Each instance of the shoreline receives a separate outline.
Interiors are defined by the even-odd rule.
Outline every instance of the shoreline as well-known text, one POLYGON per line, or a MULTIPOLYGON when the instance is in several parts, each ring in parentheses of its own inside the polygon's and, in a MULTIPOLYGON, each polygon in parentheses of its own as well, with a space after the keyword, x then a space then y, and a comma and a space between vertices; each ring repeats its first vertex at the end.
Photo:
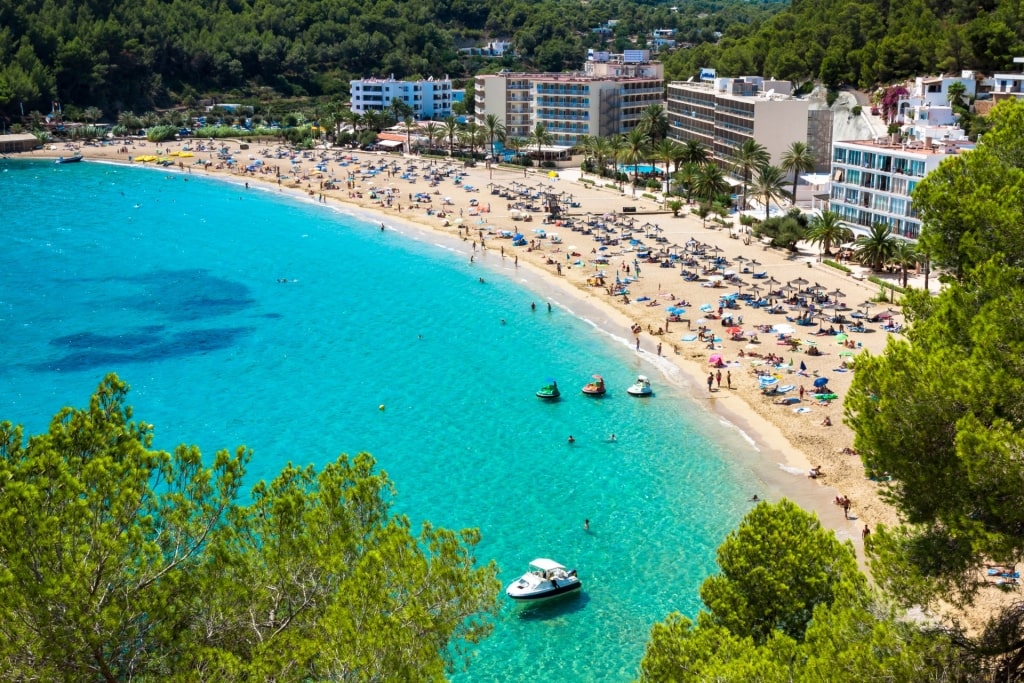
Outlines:
MULTIPOLYGON (((839 452, 852 444, 852 432, 841 422, 842 406, 812 407, 810 415, 795 416, 788 408, 774 405, 758 391, 748 358, 730 369, 734 388, 709 392, 703 387, 709 353, 718 353, 732 363, 742 345, 725 341, 712 350, 679 340, 682 323, 673 323, 664 336, 641 331, 638 355, 652 367, 660 366, 652 346, 662 345, 661 359, 679 370, 677 385, 684 395, 703 406, 755 449, 750 467, 773 489, 818 514, 823 525, 834 530, 841 539, 853 541, 863 562, 859 530, 863 524, 897 523, 895 512, 880 500, 876 484, 865 477, 860 460, 839 452), (832 499, 841 493, 853 499, 852 520, 845 520, 832 499), (811 466, 820 464, 826 476, 812 482, 804 475, 811 466), (832 427, 821 427, 815 418, 826 413, 835 417, 832 427)), ((662 307, 645 306, 634 300, 647 296, 658 302, 665 282, 667 291, 689 300, 688 315, 695 322, 700 303, 712 302, 727 288, 703 292, 698 283, 684 283, 676 272, 646 267, 638 281, 629 284, 632 303, 607 296, 601 289, 586 287, 586 276, 593 266, 574 266, 556 246, 547 241, 536 251, 508 247, 509 243, 489 236, 487 247, 475 251, 482 266, 497 270, 535 291, 553 292, 557 303, 574 315, 589 322, 610 337, 629 346, 631 323, 653 330, 665 325, 662 307), (553 255, 556 263, 566 265, 560 277, 548 261, 553 255), (596 312, 593 317, 582 315, 583 310, 596 312)), ((370 224, 383 223, 407 237, 441 240, 444 246, 471 256, 478 245, 469 236, 472 225, 450 221, 448 226, 421 210, 396 210, 407 191, 424 192, 423 183, 409 183, 397 177, 375 181, 396 187, 395 209, 367 197, 348 197, 349 189, 319 190, 313 171, 302 181, 277 182, 277 177, 194 165, 162 168, 167 172, 205 175, 247 188, 251 182, 263 192, 277 190, 296 199, 320 203, 370 224)), ((610 213, 625 203, 650 208, 651 201, 561 178, 552 181, 543 171, 520 175, 519 169, 460 168, 457 172, 481 192, 469 194, 445 181, 440 197, 450 196, 449 215, 470 213, 470 221, 488 219, 479 228, 522 230, 525 234, 542 227, 561 234, 565 245, 580 245, 578 252, 584 260, 590 245, 586 236, 541 223, 539 213, 529 226, 513 222, 502 200, 485 191, 489 183, 548 183, 581 199, 571 215, 610 213), (474 211, 468 200, 497 205, 493 213, 474 211)), ((688 238, 717 243, 730 258, 735 251, 774 262, 765 266, 773 277, 785 283, 784 271, 799 265, 806 278, 849 293, 851 305, 870 296, 877 285, 865 286, 832 269, 732 238, 722 229, 704 228, 697 216, 643 212, 636 219, 659 224, 671 241, 682 245, 688 238), (775 263, 780 257, 792 263, 775 263)), ((86 160, 132 165, 128 158, 165 145, 146 144, 119 154, 117 146, 80 147, 86 160)), ((355 152, 360 162, 426 163, 422 158, 355 152)), ((858 336, 872 353, 880 353, 887 333, 858 336)), ((816 373, 826 372, 825 357, 837 358, 834 351, 813 359, 796 353, 816 373)), ((11 158, 57 158, 64 150, 50 149, 11 158)), ((813 376, 797 377, 788 372, 779 382, 810 386, 813 376)), ((841 398, 853 372, 829 381, 841 398)), ((747 326, 764 316, 754 309, 744 307, 735 312, 747 317, 747 326)), ((376 183, 359 180, 353 187, 368 196, 367 187, 376 183)), ((195 159, 213 160, 213 153, 197 152, 195 159)), ((611 274, 619 258, 602 268, 611 274)), ((303 158, 302 166, 313 166, 318 161, 303 158)), ((217 141, 237 149, 237 141, 217 141)), ((717 334, 716 320, 707 323, 717 334)), ((776 351, 763 342, 764 351, 776 351)), ((632 257, 620 253, 623 262, 632 257)))

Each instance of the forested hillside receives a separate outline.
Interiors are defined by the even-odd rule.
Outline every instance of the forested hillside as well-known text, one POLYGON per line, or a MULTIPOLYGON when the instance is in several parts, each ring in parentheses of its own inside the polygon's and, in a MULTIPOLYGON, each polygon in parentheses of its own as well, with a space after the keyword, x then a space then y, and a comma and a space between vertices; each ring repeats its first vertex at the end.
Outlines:
POLYGON ((668 3, 639 3, 622 0, 380 0, 373 2, 355 0, 0 0, 0 113, 11 117, 34 110, 49 112, 51 99, 81 107, 98 106, 110 117, 125 109, 143 110, 187 101, 206 94, 226 94, 244 101, 300 96, 347 96, 349 79, 367 76, 471 77, 480 71, 513 68, 560 71, 579 67, 588 46, 620 50, 643 42, 653 28, 677 29, 677 39, 694 43, 715 39, 715 32, 732 25, 758 23, 782 6, 779 2, 743 2, 739 0, 702 0, 671 10, 668 3), (478 46, 495 39, 512 39, 518 59, 487 60, 459 55, 459 47, 478 46), (611 36, 599 36, 589 30, 611 19, 619 20, 611 36))
POLYGON ((663 56, 668 80, 690 78, 703 66, 715 66, 722 75, 758 74, 796 80, 819 79, 830 85, 849 84, 866 87, 915 74, 971 68, 987 72, 1011 67, 1013 56, 1024 54, 1024 5, 1006 0, 906 0, 797 0, 792 3, 712 0, 684 3, 613 0, 381 0, 371 3, 349 0, 0 0, 0 115, 12 120, 33 110, 48 112, 52 100, 81 107, 97 106, 110 118, 127 109, 144 110, 189 102, 209 94, 250 102, 307 96, 345 99, 351 78, 371 76, 468 78, 480 72, 504 68, 550 71, 578 68, 588 47, 614 50, 646 46, 653 29, 675 29, 678 43, 688 46, 663 56), (491 60, 459 54, 460 47, 481 46, 494 39, 512 39, 517 56, 491 60), (610 35, 599 35, 590 29, 618 19, 610 35))
POLYGON ((770 77, 799 80, 817 78, 829 85, 850 84, 865 88, 916 74, 973 69, 988 73, 1013 67, 1012 57, 1024 55, 1024 5, 1010 0, 908 0, 899 3, 888 0, 795 0, 789 8, 759 25, 734 25, 718 44, 705 44, 690 50, 678 51, 666 59, 666 70, 674 78, 690 76, 702 66, 713 66, 726 75, 758 74, 770 77))

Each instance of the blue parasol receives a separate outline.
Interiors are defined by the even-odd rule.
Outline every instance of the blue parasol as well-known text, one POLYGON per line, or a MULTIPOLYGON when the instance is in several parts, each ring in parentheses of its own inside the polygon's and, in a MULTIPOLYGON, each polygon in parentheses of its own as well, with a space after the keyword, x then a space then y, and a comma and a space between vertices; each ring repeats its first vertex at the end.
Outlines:
POLYGON ((814 380, 814 387, 818 388, 823 387, 828 384, 828 378, 824 377, 819 377, 814 380))

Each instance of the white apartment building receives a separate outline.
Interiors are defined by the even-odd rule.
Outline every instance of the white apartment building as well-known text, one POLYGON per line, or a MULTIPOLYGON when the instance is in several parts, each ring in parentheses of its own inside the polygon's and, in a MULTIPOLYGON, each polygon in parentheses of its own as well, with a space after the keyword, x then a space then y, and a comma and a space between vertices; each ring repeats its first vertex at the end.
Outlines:
POLYGON ((505 127, 507 137, 528 138, 536 123, 542 123, 553 137, 555 145, 571 147, 584 135, 604 137, 619 133, 626 133, 637 125, 645 109, 652 104, 662 105, 664 94, 663 64, 651 61, 648 50, 631 50, 619 55, 591 51, 583 72, 559 73, 513 73, 505 71, 497 74, 477 76, 475 83, 475 108, 478 123, 482 123, 490 113, 496 115, 505 127))
POLYGON ((914 240, 920 236, 921 222, 914 207, 911 195, 921 179, 938 167, 945 158, 975 147, 959 126, 942 123, 953 118, 950 108, 921 103, 905 112, 901 134, 868 140, 838 142, 833 145, 829 208, 840 215, 843 221, 857 233, 865 234, 875 222, 890 226, 894 234, 914 240))
POLYGON ((790 95, 792 89, 789 81, 771 81, 758 77, 716 78, 710 75, 707 80, 668 83, 668 97, 669 137, 680 142, 696 139, 706 147, 723 170, 732 171, 737 151, 745 141, 753 139, 769 152, 772 164, 779 165, 783 155, 793 142, 805 142, 816 159, 816 170, 828 168, 831 137, 831 111, 811 109, 808 100, 795 98, 790 95))
POLYGON ((353 80, 350 86, 350 95, 351 109, 355 112, 362 114, 369 110, 383 111, 391 107, 393 100, 397 99, 406 103, 412 108, 416 119, 443 119, 451 115, 452 95, 452 84, 449 78, 412 81, 395 80, 393 76, 387 79, 378 79, 374 78, 353 80))

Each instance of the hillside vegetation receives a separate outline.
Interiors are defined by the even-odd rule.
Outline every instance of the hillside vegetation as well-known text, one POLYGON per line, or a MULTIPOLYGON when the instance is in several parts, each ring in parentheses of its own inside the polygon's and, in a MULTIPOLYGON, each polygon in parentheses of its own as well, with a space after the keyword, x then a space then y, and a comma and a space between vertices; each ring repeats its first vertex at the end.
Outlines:
POLYGON ((553 71, 579 68, 588 47, 617 50, 641 44, 654 28, 676 29, 678 39, 695 43, 716 39, 716 33, 736 24, 757 23, 783 6, 779 3, 708 0, 683 5, 674 13, 667 4, 637 3, 620 0, 514 0, 510 2, 495 0, 382 0, 370 3, 357 0, 53 0, 0 0, 0 112, 10 117, 33 110, 48 112, 53 99, 80 107, 97 106, 110 116, 127 109, 144 110, 188 101, 209 93, 256 101, 305 96, 347 97, 349 79, 372 76, 467 78, 485 69, 520 68, 553 71), (480 46, 494 39, 511 39, 519 57, 497 60, 460 55, 459 47, 480 46), (611 35, 601 36, 590 30, 614 18, 619 20, 611 35))
POLYGON ((706 44, 674 53, 665 60, 669 77, 686 79, 703 66, 713 66, 726 75, 758 74, 782 79, 803 80, 814 77, 831 86, 850 84, 865 88, 913 75, 974 69, 988 73, 1013 67, 1012 58, 1024 54, 1024 5, 1006 0, 908 0, 899 3, 886 0, 795 0, 790 7, 758 25, 733 25, 717 44, 706 44))

